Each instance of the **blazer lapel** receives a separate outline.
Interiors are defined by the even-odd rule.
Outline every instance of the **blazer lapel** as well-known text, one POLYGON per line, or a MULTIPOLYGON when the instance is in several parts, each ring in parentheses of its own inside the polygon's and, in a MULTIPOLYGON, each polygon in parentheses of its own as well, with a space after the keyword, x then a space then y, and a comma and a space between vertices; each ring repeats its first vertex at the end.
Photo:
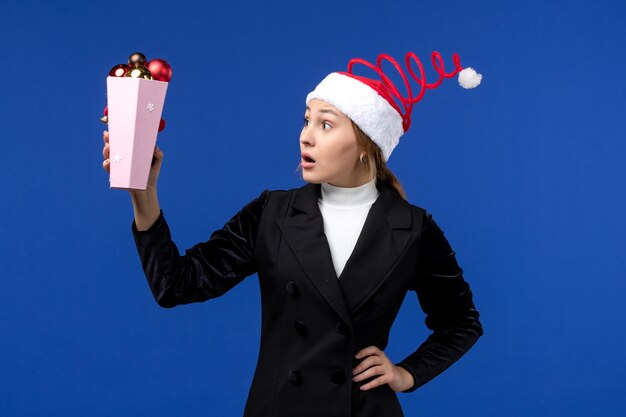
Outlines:
POLYGON ((380 194, 370 209, 354 249, 338 280, 335 272, 327 239, 324 232, 322 216, 318 204, 320 193, 320 184, 309 183, 299 190, 291 206, 292 210, 289 216, 276 220, 285 238, 308 277, 331 306, 344 321, 352 327, 351 316, 383 283, 401 256, 419 233, 410 230, 412 226, 410 206, 388 185, 384 183, 377 184, 380 194))
POLYGON ((419 233, 411 229, 412 221, 410 205, 390 186, 384 182, 378 185, 380 193, 379 197, 371 207, 355 246, 339 278, 339 282, 343 292, 350 313, 354 313, 384 282, 411 243, 419 233))
POLYGON ((318 204, 318 199, 320 195, 320 185, 309 183, 299 190, 291 206, 292 212, 290 216, 276 219, 285 239, 293 251, 298 261, 304 270, 307 276, 326 300, 347 325, 352 329, 352 322, 332 263, 332 259, 326 236, 323 227, 323 221, 318 204))

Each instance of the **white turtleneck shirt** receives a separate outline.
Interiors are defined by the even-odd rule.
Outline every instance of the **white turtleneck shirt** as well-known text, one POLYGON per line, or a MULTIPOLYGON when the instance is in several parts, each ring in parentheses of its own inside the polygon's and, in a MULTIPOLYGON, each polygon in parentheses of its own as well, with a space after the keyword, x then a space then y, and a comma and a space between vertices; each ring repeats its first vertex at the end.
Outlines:
POLYGON ((357 187, 338 187, 325 183, 321 183, 321 195, 318 202, 323 219, 324 229, 330 250, 333 264, 338 278, 341 274, 354 248, 366 219, 369 210, 378 197, 379 193, 375 179, 370 182, 357 187))

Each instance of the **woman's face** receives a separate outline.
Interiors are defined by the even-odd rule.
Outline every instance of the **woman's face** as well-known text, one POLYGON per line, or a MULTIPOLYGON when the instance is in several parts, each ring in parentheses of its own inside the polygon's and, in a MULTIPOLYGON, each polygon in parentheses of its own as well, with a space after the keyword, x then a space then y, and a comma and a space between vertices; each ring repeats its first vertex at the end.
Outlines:
POLYGON ((367 183, 369 179, 369 173, 367 167, 360 163, 359 158, 362 152, 358 144, 352 125, 352 121, 333 106, 321 100, 312 99, 306 109, 303 128, 300 137, 301 163, 304 180, 311 183, 320 183, 324 182, 339 187, 355 187, 367 183))

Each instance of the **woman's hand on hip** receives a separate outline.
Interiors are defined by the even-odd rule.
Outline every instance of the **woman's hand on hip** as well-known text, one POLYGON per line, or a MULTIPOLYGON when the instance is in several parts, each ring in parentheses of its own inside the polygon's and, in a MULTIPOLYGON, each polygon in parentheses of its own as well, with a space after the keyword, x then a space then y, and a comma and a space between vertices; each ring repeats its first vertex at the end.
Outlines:
POLYGON ((360 387, 361 390, 368 390, 384 384, 387 384, 396 392, 405 390, 413 386, 414 381, 412 375, 405 369, 395 365, 391 362, 384 352, 375 346, 369 346, 359 351, 355 357, 358 359, 365 358, 353 370, 353 381, 358 382, 378 375, 378 377, 365 384, 360 387))

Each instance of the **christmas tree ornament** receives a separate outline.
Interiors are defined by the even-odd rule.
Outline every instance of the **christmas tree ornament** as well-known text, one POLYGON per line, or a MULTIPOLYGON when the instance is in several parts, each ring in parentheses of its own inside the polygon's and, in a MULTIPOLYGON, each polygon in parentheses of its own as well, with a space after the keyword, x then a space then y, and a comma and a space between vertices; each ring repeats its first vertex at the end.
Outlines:
POLYGON ((104 116, 99 119, 103 122, 103 123, 108 124, 108 106, 106 106, 104 110, 104 116))
POLYGON ((169 63, 162 59, 157 59, 152 60, 146 65, 151 73, 154 80, 169 82, 172 77, 172 69, 169 63))
POLYGON ((158 132, 159 132, 163 131, 166 125, 165 119, 161 118, 159 123, 158 132))
POLYGON ((120 77, 124 77, 129 70, 130 68, 128 65, 124 64, 120 64, 115 66, 109 71, 109 76, 120 77))
POLYGON ((152 80, 152 75, 148 68, 142 65, 138 65, 130 69, 126 75, 126 77, 136 78, 140 78, 152 80))
POLYGON ((432 83, 427 82, 423 65, 419 58, 412 51, 405 55, 405 69, 393 58, 386 54, 380 54, 375 64, 359 58, 349 60, 347 72, 333 72, 321 81, 306 97, 306 104, 315 99, 320 99, 334 106, 348 117, 375 143, 381 148, 386 161, 399 142, 399 138, 410 128, 413 106, 422 99, 426 90, 437 88, 445 78, 451 78, 459 74, 459 84, 465 89, 474 88, 480 84, 483 77, 470 67, 464 69, 461 65, 459 56, 456 52, 452 56, 454 67, 451 72, 446 72, 443 58, 439 52, 435 51, 431 54, 431 61, 438 78, 432 83), (381 67, 386 62, 393 66, 402 80, 406 94, 404 96, 381 67), (358 63, 373 71, 378 77, 374 79, 353 74, 353 68, 358 63), (419 91, 415 94, 409 81, 409 76, 419 85, 419 91), (413 69, 413 65, 417 66, 417 72, 413 69))
POLYGON ((128 65, 131 67, 141 66, 145 66, 147 61, 146 57, 143 53, 139 52, 134 52, 129 56, 128 61, 128 65))

